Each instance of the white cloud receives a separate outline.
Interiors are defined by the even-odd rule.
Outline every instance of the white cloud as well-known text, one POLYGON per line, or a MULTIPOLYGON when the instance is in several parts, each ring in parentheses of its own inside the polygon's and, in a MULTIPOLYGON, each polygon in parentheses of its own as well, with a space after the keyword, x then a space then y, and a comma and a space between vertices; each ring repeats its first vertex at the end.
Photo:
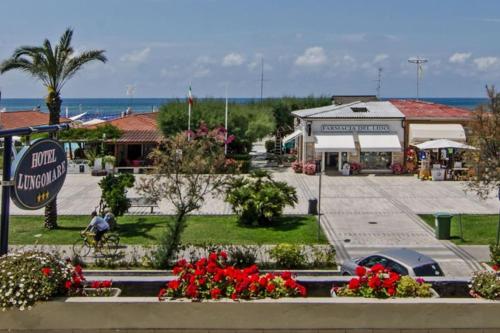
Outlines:
POLYGON ((471 56, 473 54, 469 53, 454 53, 451 57, 450 55, 449 62, 452 63, 457 63, 461 64, 466 62, 471 56))
POLYGON ((385 54, 381 53, 383 54, 379 54, 374 57, 373 63, 378 63, 383 61, 387 59, 388 57, 389 59, 389 55, 385 54))
POLYGON ((136 51, 123 55, 120 59, 121 61, 131 63, 142 63, 147 60, 148 57, 151 51, 151 47, 146 47, 145 49, 136 51))
POLYGON ((325 64, 327 60, 327 58, 325 54, 324 49, 321 47, 315 46, 317 47, 311 47, 305 50, 304 54, 296 58, 295 63, 296 65, 301 66, 316 66, 325 64))
POLYGON ((474 59, 474 62, 477 67, 478 70, 482 71, 486 71, 491 68, 499 64, 500 63, 500 59, 496 57, 490 57, 482 57, 474 59))
POLYGON ((222 66, 228 67, 231 66, 238 66, 242 65, 245 61, 245 60, 244 56, 238 53, 230 53, 223 57, 222 66))

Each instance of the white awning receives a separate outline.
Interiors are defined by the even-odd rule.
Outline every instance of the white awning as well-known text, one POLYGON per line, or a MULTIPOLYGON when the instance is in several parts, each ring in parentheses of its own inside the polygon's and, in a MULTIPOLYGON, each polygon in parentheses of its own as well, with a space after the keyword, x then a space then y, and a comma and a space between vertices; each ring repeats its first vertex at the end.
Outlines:
POLYGON ((284 145, 288 142, 292 140, 293 140, 300 135, 302 135, 302 131, 301 129, 297 129, 292 133, 288 135, 283 138, 282 143, 284 145))
POLYGON ((461 124, 409 124, 409 145, 415 145, 427 141, 432 140, 443 139, 447 139, 459 142, 465 142, 466 140, 465 130, 461 124))
POLYGON ((355 152, 356 150, 353 135, 315 135, 315 148, 316 152, 355 152))
POLYGON ((361 151, 368 152, 398 152, 402 151, 402 149, 398 136, 394 134, 390 135, 359 135, 358 137, 361 151))
POLYGON ((438 139, 440 140, 435 140, 427 141, 423 143, 416 145, 417 148, 422 149, 431 149, 452 148, 459 149, 472 150, 476 150, 476 148, 462 143, 453 141, 452 140, 442 139, 438 139))

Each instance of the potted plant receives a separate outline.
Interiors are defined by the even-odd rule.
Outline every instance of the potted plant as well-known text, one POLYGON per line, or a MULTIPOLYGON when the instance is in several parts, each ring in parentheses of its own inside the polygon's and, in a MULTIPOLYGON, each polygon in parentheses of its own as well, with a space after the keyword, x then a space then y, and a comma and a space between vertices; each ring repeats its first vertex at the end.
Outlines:
POLYGON ((316 171, 316 164, 314 162, 308 161, 303 167, 303 172, 308 175, 315 175, 316 171))
POLYGON ((496 272, 480 271, 473 274, 469 287, 470 288, 469 292, 472 297, 479 298, 483 298, 493 300, 500 300, 500 278, 498 277, 496 272))
POLYGON ((351 162, 350 165, 350 170, 352 175, 357 175, 361 172, 362 168, 361 164, 360 164, 356 162, 351 162))
POLYGON ((108 172, 112 172, 114 169, 114 167, 116 160, 115 156, 109 155, 107 155, 102 158, 102 163, 104 164, 105 168, 108 172))
POLYGON ((357 277, 352 278, 347 285, 340 287, 334 287, 330 290, 333 297, 354 297, 377 298, 385 299, 390 298, 400 298, 417 297, 430 298, 439 296, 432 288, 431 284, 427 283, 421 278, 414 279, 409 276, 402 276, 387 269, 382 264, 376 264, 370 270, 360 266, 356 268, 356 273, 357 277))
POLYGON ((292 168, 295 173, 302 173, 303 171, 303 163, 301 161, 295 160, 297 161, 292 162, 291 166, 292 168))
POLYGON ((216 300, 223 298, 229 298, 235 301, 267 298, 294 297, 306 297, 306 288, 297 283, 290 272, 260 274, 257 265, 252 265, 243 269, 239 269, 227 264, 227 252, 211 252, 207 258, 202 258, 195 262, 189 263, 183 259, 177 262, 172 271, 178 278, 167 283, 165 287, 160 290, 158 297, 160 301, 179 298, 186 298, 196 301, 209 299, 216 300))

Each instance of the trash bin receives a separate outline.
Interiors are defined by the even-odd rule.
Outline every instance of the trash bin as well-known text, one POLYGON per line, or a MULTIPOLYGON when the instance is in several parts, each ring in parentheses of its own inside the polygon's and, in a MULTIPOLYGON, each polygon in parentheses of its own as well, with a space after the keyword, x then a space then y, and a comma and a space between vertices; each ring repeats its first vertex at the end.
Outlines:
POLYGON ((315 198, 311 198, 310 200, 309 198, 308 213, 310 215, 316 215, 318 214, 318 210, 317 208, 318 204, 318 200, 315 198))
POLYGON ((453 216, 452 214, 441 212, 439 212, 434 214, 435 218, 435 235, 437 239, 446 239, 444 240, 450 239, 451 220, 453 216))

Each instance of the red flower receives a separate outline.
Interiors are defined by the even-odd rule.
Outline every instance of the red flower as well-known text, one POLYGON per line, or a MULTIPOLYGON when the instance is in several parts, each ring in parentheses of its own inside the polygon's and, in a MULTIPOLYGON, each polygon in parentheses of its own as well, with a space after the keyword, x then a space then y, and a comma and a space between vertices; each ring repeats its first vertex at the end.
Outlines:
POLYGON ((81 275, 83 271, 82 270, 81 266, 80 265, 76 265, 74 268, 74 271, 79 275, 81 275))
POLYGON ((177 266, 175 266, 172 271, 172 272, 174 275, 178 275, 183 271, 183 267, 177 266))
POLYGON ((228 256, 226 252, 224 251, 222 251, 218 254, 225 260, 227 260, 228 256))
POLYGON ((396 289, 392 287, 387 289, 387 293, 391 296, 394 296, 396 292, 396 289))
POLYGON ((211 290, 210 293, 212 299, 217 299, 219 298, 221 294, 221 290, 219 288, 215 288, 211 290))
POLYGON ((65 288, 67 289, 71 289, 72 285, 72 282, 69 280, 65 282, 65 288))
POLYGON ((281 276, 284 280, 288 280, 292 278, 292 276, 291 272, 283 272, 281 275, 281 276))
POLYGON ((41 269, 42 274, 47 277, 51 275, 52 273, 52 269, 49 267, 45 267, 41 269))
POLYGON ((268 284, 267 288, 266 286, 266 290, 269 294, 270 293, 274 292, 276 288, 274 284, 268 284))
POLYGON ((378 273, 384 270, 385 268, 382 264, 378 263, 371 267, 371 271, 374 273, 378 273))
POLYGON ((365 267, 359 266, 355 268, 355 274, 359 277, 361 277, 365 275, 367 271, 365 267))
POLYGON ((376 276, 371 277, 368 281, 368 286, 373 289, 376 289, 380 287, 382 283, 379 277, 375 275, 376 276))
POLYGON ((94 289, 100 288, 100 282, 98 281, 93 281, 91 284, 91 288, 95 288, 94 289))
POLYGON ((215 253, 210 253, 209 257, 209 261, 215 262, 216 260, 217 262, 218 257, 219 256, 215 253))
POLYGON ((101 288, 111 288, 112 284, 112 281, 108 280, 104 280, 106 281, 102 281, 101 284, 101 288))
POLYGON ((169 282, 168 282, 167 286, 169 287, 167 288, 174 290, 174 291, 178 289, 180 285, 180 282, 177 280, 173 280, 169 282))
POLYGON ((349 282, 349 289, 353 290, 354 289, 358 289, 360 287, 360 283, 359 279, 355 278, 352 278, 349 282))
POLYGON ((304 286, 297 284, 297 290, 300 296, 305 297, 306 297, 307 293, 306 295, 306 288, 304 286))
POLYGON ((238 298, 238 296, 236 292, 233 292, 231 295, 231 299, 233 300, 237 300, 238 298))

